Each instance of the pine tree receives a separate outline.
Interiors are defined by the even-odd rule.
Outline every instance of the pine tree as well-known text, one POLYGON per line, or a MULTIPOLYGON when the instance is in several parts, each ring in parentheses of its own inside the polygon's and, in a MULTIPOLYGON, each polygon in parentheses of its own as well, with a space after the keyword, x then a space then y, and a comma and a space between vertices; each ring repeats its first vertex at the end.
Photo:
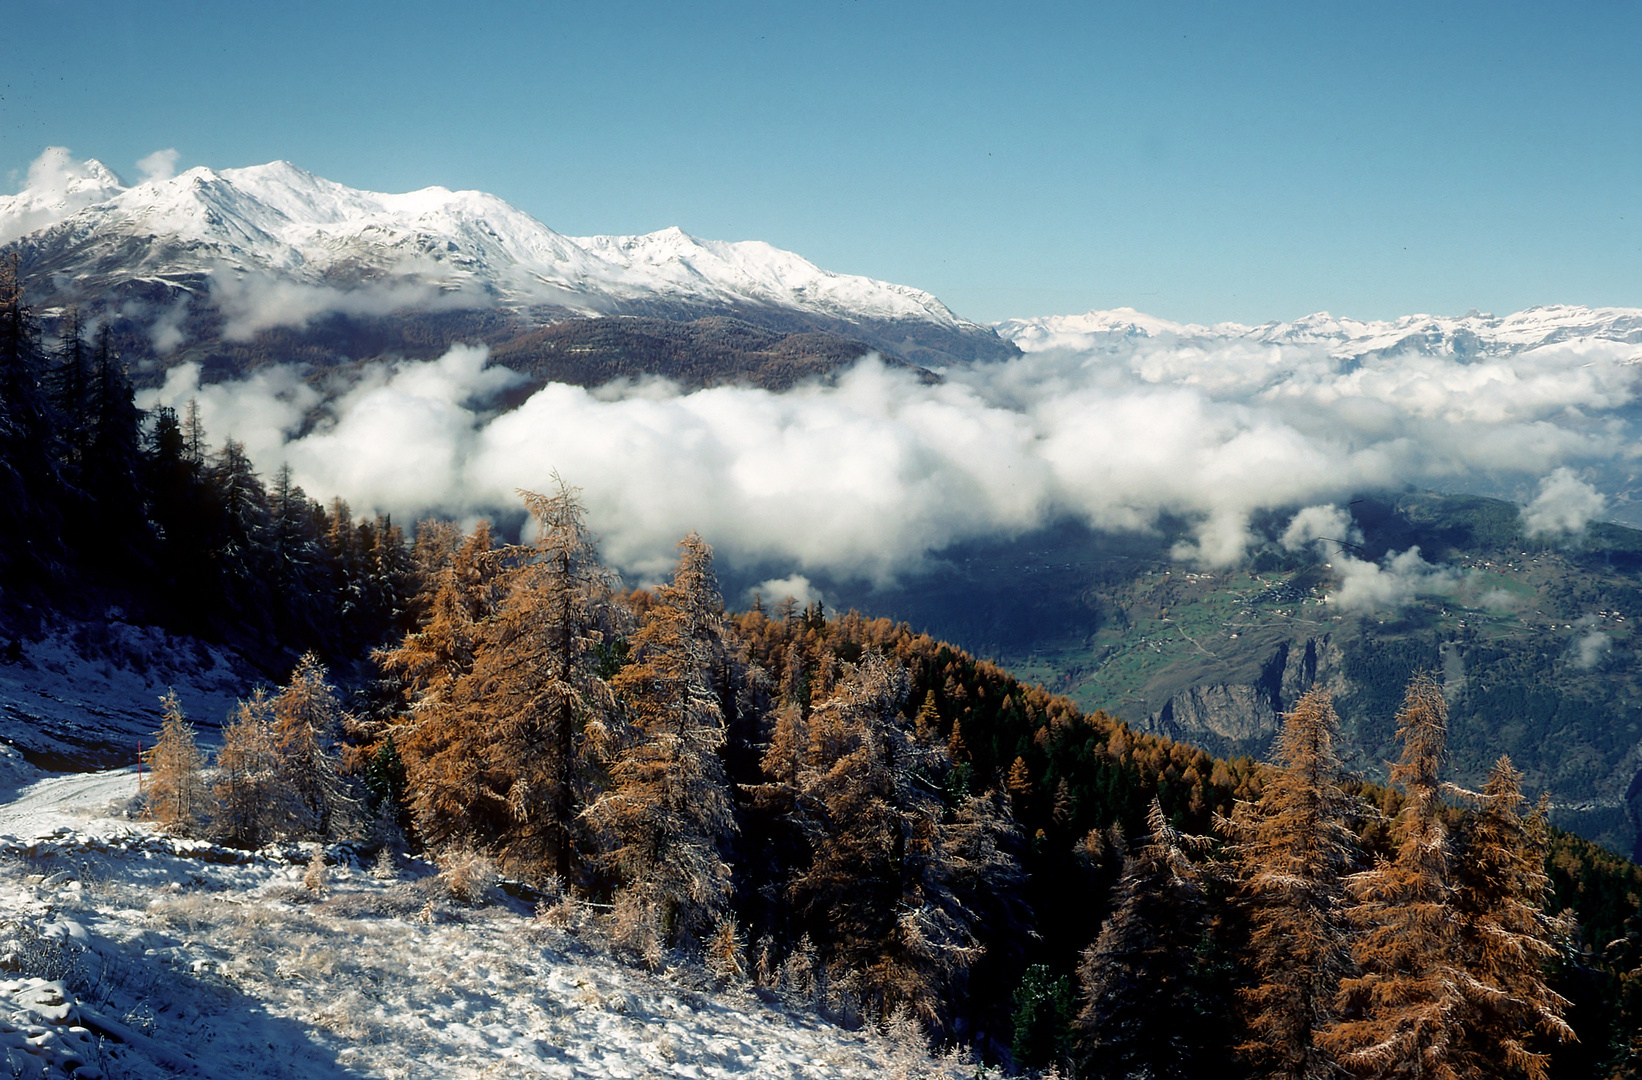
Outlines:
POLYGON ((1250 931, 1246 954, 1255 983, 1239 993, 1250 1038, 1239 1048, 1260 1076, 1285 1080, 1322 1080, 1338 1072, 1331 1056, 1316 1044, 1316 1032, 1328 1023, 1339 982, 1350 965, 1344 946, 1343 880, 1354 859, 1354 837, 1347 823, 1355 805, 1340 785, 1342 768, 1335 747, 1339 722, 1327 692, 1316 687, 1303 696, 1286 718, 1273 755, 1278 767, 1268 779, 1257 804, 1239 804, 1233 819, 1233 853, 1240 902, 1248 912, 1250 931))
POLYGON ((284 831, 291 835, 319 838, 329 837, 352 804, 337 768, 336 741, 344 718, 333 688, 326 682, 326 671, 316 655, 308 653, 298 663, 287 686, 270 702, 273 741, 278 761, 278 783, 285 804, 284 831))
POLYGON ((63 420, 65 459, 72 473, 77 471, 92 441, 94 426, 91 407, 91 371, 83 337, 85 330, 77 306, 69 305, 58 323, 58 345, 56 351, 56 366, 52 369, 49 386, 52 403, 63 420))
POLYGON ((1555 942, 1572 928, 1544 914, 1550 883, 1545 871, 1545 840, 1542 820, 1523 818, 1519 775, 1505 755, 1495 763, 1483 791, 1475 796, 1479 808, 1462 834, 1457 885, 1460 955, 1467 975, 1460 988, 1466 1003, 1466 1030, 1458 1068, 1467 1076, 1545 1080, 1551 1058, 1545 1045, 1534 1046, 1534 1036, 1562 1042, 1575 1038, 1563 1017, 1569 1003, 1546 984, 1545 971, 1558 952, 1555 942))
POLYGON ((250 700, 238 703, 233 719, 223 730, 223 745, 217 756, 217 778, 212 790, 216 801, 215 828, 227 843, 251 849, 260 847, 287 826, 281 782, 280 757, 273 728, 272 702, 260 687, 250 700))
POLYGON ((318 637, 326 607, 322 600, 322 554, 311 502, 302 488, 294 483, 290 466, 282 463, 269 493, 268 564, 273 595, 277 597, 285 615, 284 628, 291 633, 318 637))
POLYGON ((162 698, 163 720, 154 745, 144 756, 149 772, 146 789, 147 804, 145 816, 169 832, 180 835, 193 835, 207 808, 206 790, 203 779, 203 757, 196 745, 194 729, 187 719, 173 690, 162 698))
POLYGON ((729 914, 730 868, 725 859, 737 830, 730 790, 720 754, 725 742, 725 717, 714 674, 727 660, 721 604, 709 546, 693 533, 680 543, 681 555, 671 582, 657 589, 630 641, 630 661, 611 681, 626 718, 606 790, 585 813, 604 839, 604 863, 615 870, 622 884, 617 900, 617 930, 625 943, 654 958, 662 945, 702 942, 729 914))
POLYGON ((1343 980, 1337 1002, 1340 1017, 1318 1039, 1350 1071, 1367 1076, 1466 1080, 1463 1041, 1466 1003, 1460 989, 1467 978, 1456 941, 1460 918, 1453 883, 1453 851, 1443 819, 1443 785, 1438 777, 1446 741, 1447 707, 1439 684, 1423 673, 1410 682, 1397 721, 1403 752, 1390 777, 1405 792, 1405 804, 1392 825, 1393 858, 1346 880, 1352 903, 1346 914, 1354 932, 1350 948, 1358 973, 1343 980))
POLYGON ((1161 1080, 1199 1075, 1209 1067, 1206 1017, 1212 1011, 1196 964, 1206 921, 1206 907, 1199 873, 1188 855, 1188 849, 1203 847, 1207 841, 1174 830, 1154 797, 1147 816, 1148 836, 1124 862, 1124 871, 1114 891, 1112 911, 1092 945, 1083 954, 1078 972, 1084 1001, 1077 1025, 1077 1076, 1117 1080, 1138 1076, 1161 1080))
POLYGON ((92 508, 91 521, 100 541, 90 554, 94 560, 126 574, 143 560, 141 553, 147 546, 147 523, 142 478, 141 415, 134 402, 134 390, 113 344, 111 326, 105 322, 98 333, 89 392, 89 410, 92 432, 81 459, 80 482, 92 508))
POLYGON ((40 588, 59 575, 64 554, 60 538, 62 534, 62 506, 68 494, 62 476, 56 431, 58 422, 42 384, 44 369, 33 313, 26 301, 16 252, 0 262, 0 582, 9 590, 40 588))

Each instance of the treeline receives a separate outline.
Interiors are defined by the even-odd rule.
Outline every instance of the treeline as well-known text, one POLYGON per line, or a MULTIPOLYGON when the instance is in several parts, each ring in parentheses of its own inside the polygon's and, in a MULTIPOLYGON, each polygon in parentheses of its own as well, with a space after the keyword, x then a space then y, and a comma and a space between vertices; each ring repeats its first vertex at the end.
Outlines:
POLYGON ((386 518, 355 521, 339 499, 324 507, 294 485, 286 468, 268 486, 257 476, 241 445, 229 439, 215 452, 207 446, 193 405, 181 416, 164 406, 147 416, 135 407, 133 390, 108 322, 88 329, 73 308, 61 314, 49 349, 25 300, 14 260, 0 264, 0 587, 9 621, 50 609, 77 609, 98 617, 110 604, 182 632, 232 643, 268 668, 282 667, 307 650, 348 661, 408 625, 407 604, 415 589, 411 555, 399 528, 386 518))
MULTIPOLYGON (((418 628, 376 656, 384 675, 375 716, 334 718, 325 729, 340 785, 331 826, 290 798, 278 721, 229 728, 212 814, 223 836, 240 744, 263 748, 253 819, 272 823, 239 841, 372 828, 379 840, 399 827, 438 859, 486 856, 547 894, 601 913, 616 944, 652 965, 676 951, 703 957, 715 971, 808 1001, 846 1023, 916 1020, 935 1041, 967 1043, 1016 1068, 1098 1076, 1624 1076, 1637 1072, 1638 871, 1550 831, 1539 813, 1525 812, 1514 772, 1502 761, 1484 792, 1464 794, 1440 781, 1446 704, 1428 681, 1411 686, 1399 717, 1406 750, 1392 789, 1355 784, 1339 770, 1331 706, 1314 693, 1289 717, 1275 765, 1223 761, 1092 714, 905 626, 793 604, 726 614, 705 543, 687 537, 672 579, 652 591, 620 592, 588 536, 573 491, 526 497, 537 537, 530 545, 497 544, 484 524, 469 534, 432 522, 418 530, 416 560, 425 570, 418 628), (1585 926, 1553 914, 1568 905, 1585 926)), ((285 716, 289 687, 250 713, 285 716)), ((291 686, 315 684, 311 660, 291 686)))

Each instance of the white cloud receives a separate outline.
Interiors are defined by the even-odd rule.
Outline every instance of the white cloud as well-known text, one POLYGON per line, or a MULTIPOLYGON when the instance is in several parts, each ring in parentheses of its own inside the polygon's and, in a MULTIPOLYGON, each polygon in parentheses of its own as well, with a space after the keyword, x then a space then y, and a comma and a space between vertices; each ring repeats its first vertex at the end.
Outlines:
POLYGON ((1346 509, 1335 505, 1317 505, 1303 508, 1294 515, 1280 540, 1281 546, 1287 551, 1298 552, 1315 543, 1321 553, 1344 550, 1345 545, 1361 544, 1363 538, 1346 509))
POLYGON ((85 207, 112 197, 124 189, 117 176, 100 163, 90 159, 78 160, 67 147, 54 146, 47 148, 30 164, 23 189, 13 196, 0 196, 0 243, 5 243, 33 231, 50 226, 85 207))
POLYGON ((1326 597, 1326 601, 1344 611, 1384 613, 1397 611, 1422 595, 1452 595, 1460 590, 1461 580, 1452 571, 1426 562, 1416 545, 1401 553, 1391 553, 1378 564, 1343 554, 1333 559, 1333 566, 1340 576, 1340 586, 1326 597))
POLYGON ((387 279, 348 289, 326 285, 308 284, 274 276, 218 267, 210 278, 210 292, 225 317, 222 335, 228 341, 248 341, 261 331, 280 326, 302 328, 315 319, 332 313, 361 316, 384 315, 409 309, 444 310, 475 306, 475 298, 464 292, 444 290, 435 285, 415 280, 387 279))
POLYGON ((1524 529, 1530 537, 1580 532, 1605 509, 1606 499, 1594 486, 1579 479, 1569 467, 1560 467, 1542 481, 1538 494, 1521 512, 1524 529))
POLYGON ((771 608, 788 598, 792 598, 801 607, 824 601, 823 594, 813 586, 809 578, 801 574, 794 574, 783 578, 767 580, 747 590, 747 599, 749 603, 757 596, 767 608, 771 608))
MULTIPOLYGON (((672 567, 676 540, 692 529, 742 565, 762 561, 799 573, 889 580, 956 540, 1013 535, 1066 516, 1103 528, 1150 530, 1167 513, 1193 523, 1178 557, 1222 566, 1244 557, 1255 512, 1300 505, 1281 538, 1287 548, 1322 543, 1343 578, 1332 601, 1346 610, 1391 610, 1420 595, 1449 595, 1471 607, 1509 602, 1406 551, 1379 564, 1365 562, 1320 538, 1358 542, 1341 502, 1353 493, 1413 483, 1436 488, 1508 486, 1550 474, 1539 508, 1565 528, 1574 507, 1594 514, 1591 488, 1566 471, 1571 463, 1617 461, 1637 443, 1629 418, 1642 368, 1627 363, 1630 348, 1587 343, 1474 362, 1404 353, 1346 364, 1320 348, 1229 345, 1185 347, 1142 341, 1084 352, 1040 351, 1006 363, 954 367, 934 386, 868 358, 825 385, 809 384, 781 394, 737 386, 685 392, 661 379, 590 389, 550 384, 514 411, 494 416, 487 403, 506 377, 484 368, 478 351, 458 349, 434 364, 374 365, 327 406, 296 371, 268 369, 241 383, 167 390, 199 394, 213 440, 233 429, 265 471, 288 459, 306 490, 408 520, 432 511, 461 517, 516 505, 515 489, 546 487, 553 469, 580 488, 609 557, 634 578, 663 577, 672 567)), ((368 314, 424 301, 414 285, 354 293, 222 274, 214 288, 241 333, 346 307, 368 314)))
POLYGON ((144 181, 157 181, 169 179, 176 175, 176 167, 180 154, 174 147, 155 151, 135 162, 144 181))
POLYGON ((1579 668, 1588 670, 1598 665, 1612 647, 1612 639, 1600 630, 1591 630, 1578 638, 1573 645, 1574 662, 1579 668))

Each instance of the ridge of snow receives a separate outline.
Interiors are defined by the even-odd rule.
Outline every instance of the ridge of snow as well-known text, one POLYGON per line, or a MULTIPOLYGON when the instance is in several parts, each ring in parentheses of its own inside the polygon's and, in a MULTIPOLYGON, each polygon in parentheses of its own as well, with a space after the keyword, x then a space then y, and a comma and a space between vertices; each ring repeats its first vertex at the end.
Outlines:
POLYGON ((1473 312, 1460 317, 1413 314, 1387 320, 1359 320, 1318 312, 1294 320, 1253 326, 1228 322, 1210 326, 1174 322, 1125 308, 1091 311, 1080 314, 1006 320, 993 324, 999 335, 1027 353, 1055 349, 1092 350, 1141 339, 1186 345, 1243 341, 1260 345, 1320 347, 1340 359, 1402 351, 1466 358, 1520 352, 1548 344, 1584 340, 1642 343, 1642 308, 1541 305, 1503 316, 1473 312))
POLYGON ((113 197, 125 190, 118 177, 100 161, 92 159, 76 163, 65 154, 53 155, 48 151, 30 172, 30 184, 16 195, 0 195, 0 245, 40 228, 44 228, 84 208, 113 197))
POLYGON ((549 303, 597 313, 612 301, 761 305, 846 319, 914 320, 953 330, 986 332, 986 328, 960 319, 934 296, 916 288, 822 269, 805 258, 760 241, 729 242, 699 239, 675 227, 644 235, 567 237, 490 193, 433 187, 397 194, 359 190, 319 177, 283 160, 255 166, 217 170, 197 166, 172 177, 123 186, 105 169, 48 205, 32 190, 0 200, 0 239, 28 235, 81 248, 136 239, 148 245, 141 270, 213 274, 232 270, 269 273, 308 284, 391 275, 413 277, 446 289, 475 289, 515 304, 549 303))

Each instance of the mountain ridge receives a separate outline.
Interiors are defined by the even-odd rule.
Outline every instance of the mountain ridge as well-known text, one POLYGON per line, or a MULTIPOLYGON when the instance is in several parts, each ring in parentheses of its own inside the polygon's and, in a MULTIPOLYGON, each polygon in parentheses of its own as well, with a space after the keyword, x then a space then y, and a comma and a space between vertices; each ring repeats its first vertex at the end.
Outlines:
POLYGON ((150 318, 152 351, 163 358, 178 344, 163 326, 176 326, 184 308, 215 309, 223 340, 245 341, 272 327, 305 328, 323 315, 367 317, 407 311, 501 308, 526 325, 622 314, 685 320, 722 315, 764 325, 797 320, 807 330, 835 333, 920 362, 996 358, 1018 354, 989 327, 958 317, 930 292, 830 270, 762 241, 707 241, 674 227, 647 234, 574 237, 561 234, 492 194, 432 187, 397 195, 353 189, 280 161, 238 169, 197 168, 127 186, 94 159, 53 200, 33 189, 0 198, 0 239, 16 249, 30 279, 51 283, 32 299, 43 308, 87 302, 150 318))
POLYGON ((1241 340, 1260 345, 1324 348, 1336 359, 1360 359, 1407 350, 1464 358, 1506 355, 1546 345, 1585 340, 1642 344, 1642 308, 1606 307, 1554 304, 1533 306, 1504 316, 1472 312, 1462 316, 1411 314, 1387 320, 1360 320, 1319 311, 1290 321, 1275 321, 1252 325, 1228 321, 1209 325, 1175 322, 1125 307, 1074 314, 1006 320, 993 324, 1001 336, 1026 352, 1060 349, 1089 350, 1138 339, 1184 344, 1241 340))

